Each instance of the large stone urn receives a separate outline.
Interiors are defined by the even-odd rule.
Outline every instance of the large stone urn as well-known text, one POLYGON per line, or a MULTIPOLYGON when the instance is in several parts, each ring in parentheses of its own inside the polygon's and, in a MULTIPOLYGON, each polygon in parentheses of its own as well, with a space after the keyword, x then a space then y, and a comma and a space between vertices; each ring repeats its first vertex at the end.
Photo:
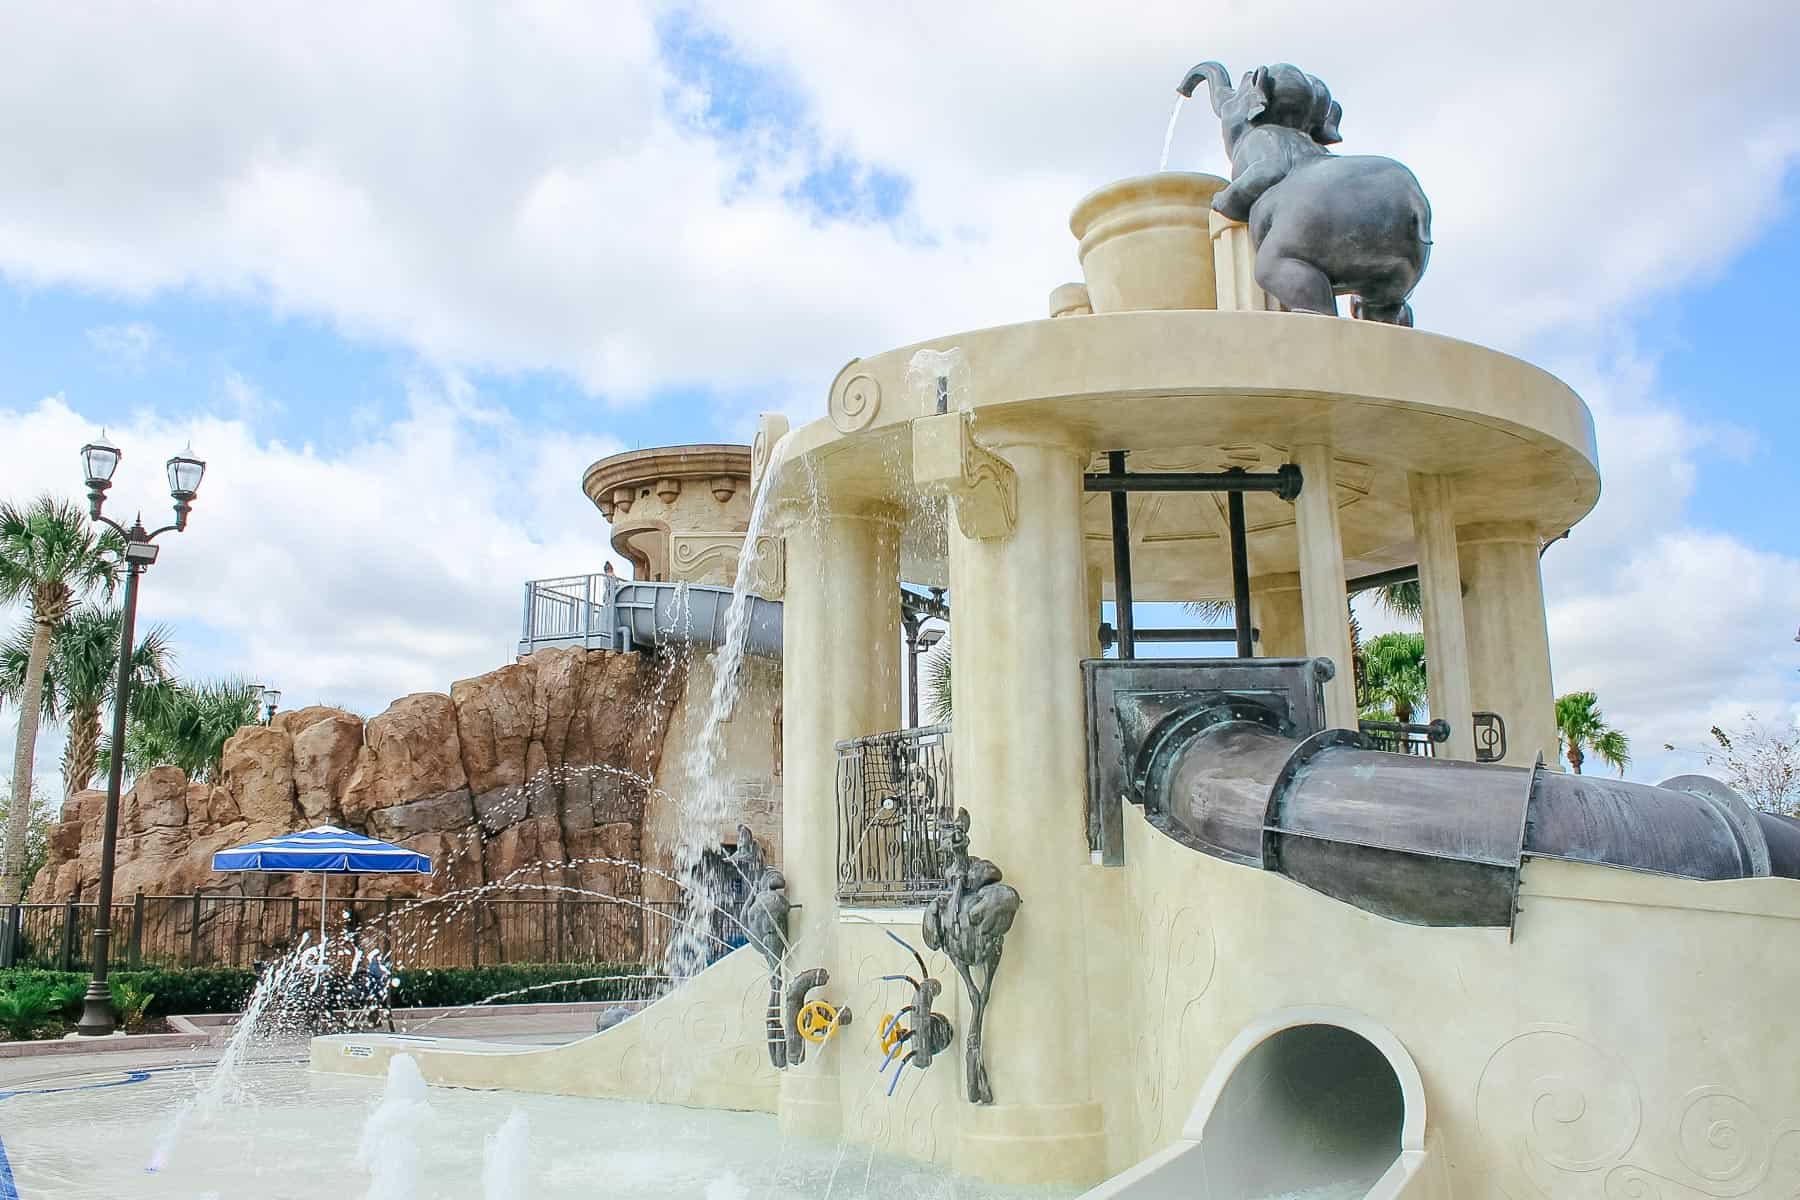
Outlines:
POLYGON ((1079 243, 1079 255, 1094 313, 1155 309, 1212 309, 1217 306, 1213 248, 1208 219, 1213 195, 1227 186, 1227 180, 1201 173, 1168 172, 1116 181, 1090 194, 1076 206, 1069 224, 1079 243))

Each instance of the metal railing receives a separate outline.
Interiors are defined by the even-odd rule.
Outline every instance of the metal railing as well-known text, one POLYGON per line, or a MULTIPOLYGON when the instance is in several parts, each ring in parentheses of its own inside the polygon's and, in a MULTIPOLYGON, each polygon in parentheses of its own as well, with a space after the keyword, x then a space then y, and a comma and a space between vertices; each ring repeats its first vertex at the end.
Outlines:
POLYGON ((944 863, 937 841, 939 828, 955 816, 947 724, 879 734, 837 743, 838 893, 840 900, 855 903, 918 904, 945 890, 944 863))
MULTIPOLYGON (((329 933, 341 934, 348 912, 360 936, 404 965, 419 968, 571 962, 661 962, 682 913, 679 903, 579 897, 493 897, 442 901, 401 897, 331 899, 326 913, 329 933)), ((318 937, 318 900, 196 894, 140 896, 112 908, 111 968, 217 966, 247 966, 286 953, 308 934, 318 937)), ((72 971, 91 970, 96 903, 69 902, 0 906, 0 967, 25 966, 72 971)))
POLYGON ((1438 719, 1426 724, 1370 720, 1359 721, 1359 729, 1376 750, 1427 757, 1436 757, 1436 745, 1448 740, 1451 731, 1447 721, 1438 719))
POLYGON ((586 649, 608 649, 614 646, 613 621, 609 613, 611 594, 619 584, 617 577, 597 573, 560 578, 529 581, 525 584, 524 612, 519 652, 523 654, 549 646, 580 646, 586 649))

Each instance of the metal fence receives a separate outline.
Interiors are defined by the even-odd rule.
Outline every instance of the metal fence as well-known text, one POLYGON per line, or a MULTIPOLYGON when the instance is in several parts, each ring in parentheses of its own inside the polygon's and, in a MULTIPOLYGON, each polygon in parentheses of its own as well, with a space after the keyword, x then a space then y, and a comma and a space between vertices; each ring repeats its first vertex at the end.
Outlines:
POLYGON ((610 648, 614 642, 611 622, 605 613, 608 589, 618 587, 617 577, 597 573, 526 582, 520 648, 521 655, 549 645, 563 646, 578 645, 588 649, 610 648))
POLYGON ((937 846, 938 826, 954 818, 948 725, 939 725, 873 735, 837 743, 838 893, 841 900, 857 903, 920 903, 945 889, 943 857, 937 846))
MULTIPOLYGON (((444 900, 394 897, 332 900, 327 911, 328 933, 341 935, 348 915, 360 938, 406 966, 417 968, 572 962, 660 963, 681 915, 679 903, 569 897, 490 897, 444 900)), ((248 966, 291 950, 308 932, 317 939, 319 911, 317 900, 191 894, 184 896, 141 895, 112 908, 110 967, 248 966)), ((0 906, 0 966, 29 966, 78 971, 91 969, 97 904, 72 902, 0 906)))

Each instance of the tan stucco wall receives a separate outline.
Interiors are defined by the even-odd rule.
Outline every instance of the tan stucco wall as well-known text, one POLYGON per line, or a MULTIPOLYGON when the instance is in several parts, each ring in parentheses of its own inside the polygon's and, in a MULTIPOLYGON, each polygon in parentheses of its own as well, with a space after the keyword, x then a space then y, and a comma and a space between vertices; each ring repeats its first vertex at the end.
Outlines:
POLYGON ((726 956, 671 995, 606 1031, 564 1046, 525 1050, 515 1045, 375 1035, 348 1035, 313 1039, 309 1062, 314 1071, 382 1076, 393 1054, 412 1055, 431 1084, 645 1101, 732 1110, 774 1112, 778 1074, 768 1061, 764 1028, 769 981, 762 957, 745 947, 726 956))
POLYGON ((1094 939, 1129 938, 1127 989, 1132 1052, 1119 1069, 1098 1072, 1113 1127, 1132 1131, 1131 1161, 1176 1139, 1212 1063, 1239 1030, 1270 1010, 1326 1004, 1360 1011, 1392 1030, 1421 1069, 1429 1112, 1427 1137, 1456 1197, 1596 1197, 1789 1196, 1800 1186, 1800 1029, 1787 1015, 1800 981, 1800 882, 1780 879, 1696 882, 1561 862, 1533 861, 1525 867, 1517 932, 1427 929, 1375 918, 1274 875, 1191 852, 1151 828, 1137 809, 1127 807, 1126 906, 1114 922, 1095 912, 1088 925, 1090 970, 1096 963, 1094 939))

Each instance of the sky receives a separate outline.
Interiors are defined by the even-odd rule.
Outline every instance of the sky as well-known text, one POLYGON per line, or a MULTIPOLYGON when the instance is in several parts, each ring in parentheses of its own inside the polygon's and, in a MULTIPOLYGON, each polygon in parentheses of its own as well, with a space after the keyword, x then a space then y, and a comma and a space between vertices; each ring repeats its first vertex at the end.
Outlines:
MULTIPOLYGON (((513 654, 523 580, 596 570, 608 554, 606 526, 578 486, 586 464, 621 448, 749 437, 759 410, 814 420, 843 361, 951 331, 1039 317, 1051 287, 1079 276, 1067 213, 1093 187, 1155 168, 1175 84, 1194 61, 1295 62, 1325 79, 1345 109, 1343 153, 1390 153, 1415 169, 1434 205, 1434 259, 1414 301, 1419 325, 1527 357, 1568 379, 1594 410, 1605 490, 1597 510, 1543 559, 1557 690, 1591 689, 1636 747, 1635 779, 1689 771, 1710 724, 1800 714, 1799 421, 1790 346, 1800 311, 1800 96, 1787 84, 1800 7, 1762 3, 1441 6, 1429 3, 1138 4, 1108 12, 1070 4, 632 3, 13 5, 0 15, 0 109, 14 117, 0 146, 0 496, 82 495, 77 449, 103 427, 124 450, 112 511, 166 511, 161 461, 188 443, 210 465, 189 531, 170 543, 142 589, 142 619, 169 625, 184 671, 272 680, 288 705, 329 701, 372 715, 393 698, 494 668, 513 654)), ((1228 173, 1215 121, 1196 103, 1177 126, 1170 167, 1228 173)), ((59 734, 40 743, 39 775, 54 776, 59 734)))

